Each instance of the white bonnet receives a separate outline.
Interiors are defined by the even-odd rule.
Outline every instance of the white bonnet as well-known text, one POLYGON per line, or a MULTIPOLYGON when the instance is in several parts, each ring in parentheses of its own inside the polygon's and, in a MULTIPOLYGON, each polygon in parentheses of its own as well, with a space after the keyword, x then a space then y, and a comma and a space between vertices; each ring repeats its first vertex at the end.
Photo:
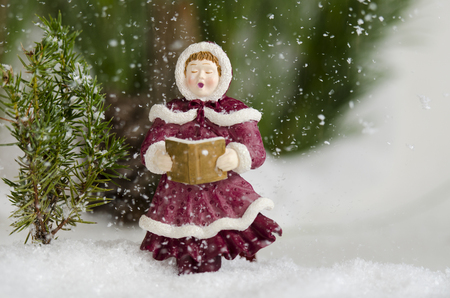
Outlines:
POLYGON ((175 77, 177 86, 182 95, 188 100, 199 99, 203 101, 218 101, 227 91, 232 79, 232 70, 229 58, 220 46, 211 42, 200 42, 191 45, 182 52, 178 59, 175 70, 175 77), (218 60, 221 67, 221 74, 218 86, 214 92, 209 97, 200 98, 191 92, 186 84, 185 77, 185 62, 191 55, 201 51, 207 51, 214 55, 218 60))

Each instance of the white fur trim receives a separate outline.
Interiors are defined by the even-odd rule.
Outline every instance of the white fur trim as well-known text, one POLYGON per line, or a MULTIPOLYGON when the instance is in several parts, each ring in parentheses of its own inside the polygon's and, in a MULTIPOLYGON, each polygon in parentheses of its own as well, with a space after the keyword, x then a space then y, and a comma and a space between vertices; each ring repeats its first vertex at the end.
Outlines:
POLYGON ((234 112, 228 114, 215 112, 213 109, 205 107, 204 112, 207 119, 216 124, 220 126, 231 126, 237 124, 242 123, 253 120, 258 122, 261 118, 261 113, 255 109, 249 108, 244 109, 234 112))
POLYGON ((259 212, 265 209, 270 210, 274 208, 274 204, 269 198, 259 198, 250 205, 241 218, 221 218, 207 226, 203 227, 194 225, 174 226, 157 221, 150 218, 145 215, 141 216, 139 223, 139 226, 143 229, 158 235, 177 239, 185 237, 194 237, 198 239, 205 239, 213 237, 219 232, 223 230, 235 230, 242 231, 248 228, 252 224, 259 212))
POLYGON ((232 79, 232 70, 229 58, 220 46, 211 42, 199 42, 191 45, 182 52, 178 59, 175 70, 175 77, 177 86, 182 95, 186 97, 187 100, 199 99, 203 101, 217 101, 225 94, 228 89, 232 79), (221 67, 221 74, 218 86, 214 92, 209 97, 200 98, 191 92, 185 82, 185 63, 189 56, 200 51, 206 51, 211 52, 214 56, 218 58, 219 64, 221 67))
POLYGON ((234 149, 236 152, 238 156, 239 160, 239 164, 237 168, 233 170, 235 172, 239 174, 241 174, 250 170, 251 168, 252 160, 249 152, 246 146, 240 143, 234 142, 232 142, 227 145, 227 148, 234 149))
POLYGON ((165 151, 165 141, 159 141, 149 146, 149 147, 144 156, 145 161, 145 165, 150 172, 157 174, 164 174, 165 172, 160 170, 158 166, 156 165, 155 160, 155 156, 156 152, 160 150, 165 151))
POLYGON ((182 125, 189 122, 194 120, 197 115, 197 109, 192 109, 187 112, 172 111, 162 104, 156 104, 152 106, 149 115, 149 119, 152 123, 156 118, 159 118, 167 123, 170 123, 182 125))
MULTIPOLYGON (((253 120, 258 122, 261 118, 261 113, 255 109, 251 108, 248 108, 227 114, 223 113, 219 113, 210 108, 205 107, 204 111, 205 113, 205 117, 214 123, 220 126, 231 126, 237 124, 242 123, 253 120)), ((197 109, 192 109, 186 112, 173 111, 169 109, 163 104, 155 104, 151 109, 149 115, 149 119, 152 123, 156 118, 159 118, 167 123, 170 123, 182 125, 189 122, 194 120, 197 115, 197 109)))

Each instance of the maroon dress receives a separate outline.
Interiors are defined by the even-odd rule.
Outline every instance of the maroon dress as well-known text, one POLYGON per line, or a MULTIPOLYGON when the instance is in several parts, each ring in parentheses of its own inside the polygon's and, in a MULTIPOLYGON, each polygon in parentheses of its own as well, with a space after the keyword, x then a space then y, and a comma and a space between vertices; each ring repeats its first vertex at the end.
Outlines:
MULTIPOLYGON (((141 218, 140 225, 147 232, 140 249, 151 251, 155 260, 162 260, 172 257, 176 258, 180 273, 216 271, 220 268, 221 256, 231 260, 240 255, 251 260, 258 250, 276 241, 273 233, 282 234, 281 228, 272 220, 259 213, 262 209, 271 209, 273 203, 269 199, 263 198, 255 192, 250 184, 234 171, 229 171, 227 179, 216 182, 197 185, 191 185, 175 182, 168 179, 167 175, 163 173, 147 214, 141 218)), ((244 152, 239 153, 247 156, 247 162, 240 155, 240 161, 250 170, 262 165, 265 159, 265 152, 256 121, 248 112, 255 111, 236 99, 225 96, 216 102, 205 102, 198 100, 175 99, 164 106, 159 104, 151 117, 153 123, 143 143, 141 150, 142 163, 146 163, 145 156, 149 148, 162 142, 170 136, 189 140, 199 140, 217 137, 224 137, 227 145, 237 144, 244 152)))

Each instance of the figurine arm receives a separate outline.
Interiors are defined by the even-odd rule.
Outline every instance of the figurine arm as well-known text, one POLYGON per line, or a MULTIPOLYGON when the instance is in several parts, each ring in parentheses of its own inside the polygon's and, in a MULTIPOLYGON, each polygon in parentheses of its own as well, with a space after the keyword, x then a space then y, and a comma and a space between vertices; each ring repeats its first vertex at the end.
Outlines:
POLYGON ((178 130, 174 124, 167 124, 162 120, 158 118, 154 122, 152 126, 148 132, 146 137, 142 145, 141 150, 141 159, 143 163, 147 168, 150 172, 157 174, 163 174, 171 169, 172 165, 172 161, 170 157, 167 153, 165 147, 165 139, 176 134, 178 130))
MULTIPOLYGON (((230 134, 231 142, 227 145, 227 149, 234 151, 238 161, 236 167, 232 169, 234 171, 239 174, 258 167, 264 163, 266 156, 261 136, 256 121, 246 121, 248 122, 241 123, 231 126, 229 130, 230 134)), ((219 158, 227 156, 227 152, 219 158)), ((230 155, 234 155, 232 152, 230 155)), ((232 156, 231 159, 235 159, 232 156)))

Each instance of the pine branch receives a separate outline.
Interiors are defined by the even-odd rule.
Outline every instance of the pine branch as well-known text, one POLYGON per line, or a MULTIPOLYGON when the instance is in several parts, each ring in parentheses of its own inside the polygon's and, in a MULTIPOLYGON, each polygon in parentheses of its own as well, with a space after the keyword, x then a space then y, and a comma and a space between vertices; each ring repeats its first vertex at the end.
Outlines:
POLYGON ((53 230, 52 229, 51 235, 53 236, 67 224, 71 218, 69 217, 68 217, 63 221, 53 230))
POLYGON ((12 123, 16 123, 16 121, 15 121, 1 117, 0 116, 0 120, 6 121, 12 123))
POLYGON ((24 51, 26 59, 21 61, 27 73, 31 74, 29 81, 22 79, 21 73, 13 75, 12 68, 0 65, 4 77, 2 88, 6 94, 0 102, 1 109, 13 120, 1 119, 7 121, 12 135, 17 140, 16 144, 25 154, 17 159, 19 166, 19 177, 17 181, 3 180, 13 189, 9 197, 12 204, 17 208, 10 216, 15 218, 13 234, 30 228, 29 236, 33 241, 45 244, 50 243, 56 233, 78 223, 86 223, 81 218, 81 214, 94 206, 108 203, 109 199, 101 199, 91 194, 105 191, 102 185, 117 177, 118 161, 127 157, 127 150, 123 139, 117 139, 110 132, 110 121, 103 121, 104 107, 104 97, 96 80, 89 75, 89 66, 73 49, 78 32, 71 33, 67 27, 62 27, 60 15, 57 19, 41 19, 41 27, 44 31, 43 39, 30 51, 24 51))

